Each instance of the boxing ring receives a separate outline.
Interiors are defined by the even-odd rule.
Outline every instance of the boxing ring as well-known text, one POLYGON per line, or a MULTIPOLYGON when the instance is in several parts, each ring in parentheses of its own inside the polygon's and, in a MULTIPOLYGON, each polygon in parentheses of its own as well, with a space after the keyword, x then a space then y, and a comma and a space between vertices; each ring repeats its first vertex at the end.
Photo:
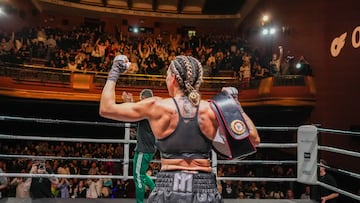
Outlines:
MULTIPOLYGON (((345 136, 360 136, 360 132, 327 129, 318 127, 314 125, 304 125, 297 127, 257 127, 260 135, 265 131, 294 133, 296 136, 296 142, 286 143, 280 143, 262 142, 258 147, 259 150, 264 149, 290 149, 294 150, 294 159, 290 160, 263 160, 246 158, 241 160, 227 160, 220 158, 213 150, 211 160, 213 172, 217 173, 219 165, 233 165, 254 166, 253 168, 262 168, 267 165, 293 165, 296 170, 295 177, 264 177, 246 176, 242 177, 236 176, 217 176, 218 180, 228 180, 248 182, 293 182, 306 185, 316 186, 320 186, 336 192, 341 196, 354 202, 360 201, 360 196, 356 192, 328 185, 318 180, 318 176, 319 156, 319 152, 329 152, 351 157, 356 159, 360 158, 360 151, 354 151, 327 146, 323 146, 318 143, 318 137, 320 133, 325 133, 342 134, 345 136)), ((110 159, 102 158, 96 158, 61 156, 37 156, 18 154, 0 154, 0 159, 5 160, 23 159, 30 160, 85 160, 103 162, 114 162, 121 163, 122 167, 122 174, 116 175, 86 175, 64 174, 41 174, 19 173, 1 173, 0 176, 4 176, 10 178, 18 177, 29 178, 41 177, 46 178, 71 178, 86 179, 93 178, 102 179, 104 178, 129 180, 134 178, 129 173, 131 168, 129 167, 132 163, 131 154, 131 145, 136 145, 136 140, 131 138, 131 129, 137 125, 133 123, 119 123, 97 122, 33 118, 6 116, 0 116, 0 121, 15 122, 23 122, 60 125, 65 124, 89 125, 118 127, 124 129, 124 139, 107 139, 54 137, 0 134, 0 139, 14 141, 21 140, 53 142, 78 143, 120 144, 123 145, 123 157, 110 159)), ((0 199, 0 203, 11 202, 79 202, 126 202, 133 203, 136 199, 125 198, 120 200, 118 199, 64 199, 58 198, 30 200, 32 199, 18 199, 14 197, 10 197, 0 199)), ((224 203, 247 202, 297 202, 301 203, 316 202, 312 200, 296 199, 224 199, 224 203)), ((341 168, 336 168, 325 165, 325 168, 335 173, 340 173, 347 176, 352 179, 355 183, 359 183, 360 174, 341 168)), ((159 160, 153 160, 153 162, 159 162, 159 160)))

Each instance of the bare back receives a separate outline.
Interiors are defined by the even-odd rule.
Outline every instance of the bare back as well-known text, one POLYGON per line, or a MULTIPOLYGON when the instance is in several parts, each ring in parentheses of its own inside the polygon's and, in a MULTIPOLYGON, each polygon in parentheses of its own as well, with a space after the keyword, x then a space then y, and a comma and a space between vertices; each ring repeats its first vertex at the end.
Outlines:
MULTIPOLYGON (((149 120, 154 134, 157 139, 161 139, 166 137, 172 133, 176 129, 179 119, 179 113, 174 102, 172 98, 163 99, 159 100, 153 103, 150 112, 149 120)), ((214 137, 218 126, 215 115, 210 107, 209 102, 205 101, 201 101, 200 106, 199 104, 198 119, 199 125, 202 132, 208 139, 212 140, 214 137)))

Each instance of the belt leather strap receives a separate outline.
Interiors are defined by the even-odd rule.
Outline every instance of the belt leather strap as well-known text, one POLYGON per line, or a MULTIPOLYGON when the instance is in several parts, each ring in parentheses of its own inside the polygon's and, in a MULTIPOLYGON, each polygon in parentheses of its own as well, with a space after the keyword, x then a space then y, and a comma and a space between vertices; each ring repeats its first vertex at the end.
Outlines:
POLYGON ((239 102, 234 99, 228 92, 223 91, 214 96, 210 101, 211 107, 215 114, 219 124, 219 126, 216 137, 213 141, 213 149, 219 154, 229 159, 240 159, 245 157, 256 152, 256 148, 249 138, 249 132, 248 127, 242 115, 243 110, 239 102))

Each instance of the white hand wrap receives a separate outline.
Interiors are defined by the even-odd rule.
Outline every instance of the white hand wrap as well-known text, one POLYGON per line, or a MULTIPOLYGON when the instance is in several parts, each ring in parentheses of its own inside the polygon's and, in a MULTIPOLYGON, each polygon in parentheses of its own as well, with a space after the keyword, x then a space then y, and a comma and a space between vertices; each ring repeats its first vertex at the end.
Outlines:
POLYGON ((119 75, 129 68, 130 64, 131 64, 128 59, 127 56, 123 55, 119 55, 115 57, 113 63, 111 70, 109 72, 108 76, 108 80, 111 80, 117 82, 119 75))

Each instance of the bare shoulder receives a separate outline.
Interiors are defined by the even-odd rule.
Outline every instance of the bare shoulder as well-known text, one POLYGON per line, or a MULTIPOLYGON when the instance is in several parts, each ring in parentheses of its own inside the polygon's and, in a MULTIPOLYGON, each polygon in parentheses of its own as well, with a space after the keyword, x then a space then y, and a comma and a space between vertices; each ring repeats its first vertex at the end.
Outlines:
POLYGON ((159 115, 167 113, 174 112, 175 108, 176 108, 172 99, 170 98, 153 97, 142 100, 141 102, 145 102, 147 103, 146 107, 149 109, 147 109, 153 117, 154 116, 159 115))
POLYGON ((211 141, 214 137, 218 126, 218 123, 215 114, 212 109, 209 102, 205 100, 202 100, 199 107, 198 121, 200 126, 201 131, 203 132, 205 136, 207 136, 211 141))
POLYGON ((210 120, 211 118, 215 118, 215 115, 210 105, 210 102, 206 100, 201 100, 201 102, 199 106, 199 113, 202 115, 206 114, 204 115, 209 116, 210 120))

